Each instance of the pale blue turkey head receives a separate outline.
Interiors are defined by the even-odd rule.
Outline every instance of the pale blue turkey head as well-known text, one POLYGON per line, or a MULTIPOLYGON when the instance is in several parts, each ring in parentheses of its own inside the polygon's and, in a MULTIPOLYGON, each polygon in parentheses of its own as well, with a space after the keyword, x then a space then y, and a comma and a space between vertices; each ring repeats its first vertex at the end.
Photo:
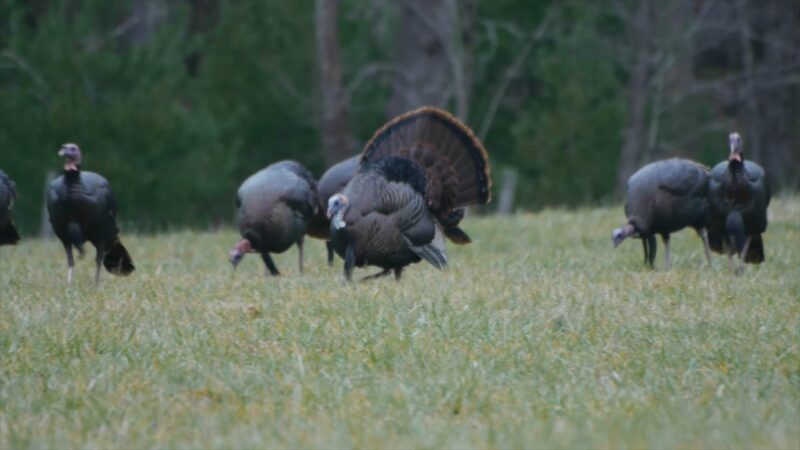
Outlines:
POLYGON ((344 194, 338 193, 329 198, 328 203, 327 216, 331 221, 331 223, 336 230, 343 229, 346 225, 344 218, 344 214, 349 204, 348 198, 344 194))
POLYGON ((77 145, 73 143, 69 143, 62 145, 57 155, 64 158, 64 169, 67 171, 73 171, 77 170, 81 163, 82 159, 81 151, 77 145))

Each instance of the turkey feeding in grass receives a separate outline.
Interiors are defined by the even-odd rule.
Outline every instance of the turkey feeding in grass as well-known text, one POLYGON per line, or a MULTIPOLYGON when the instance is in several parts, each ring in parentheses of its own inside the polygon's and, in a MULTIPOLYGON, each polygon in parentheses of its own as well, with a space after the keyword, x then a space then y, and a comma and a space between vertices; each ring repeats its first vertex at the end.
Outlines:
POLYGON ((345 259, 344 276, 350 281, 353 268, 369 265, 380 267, 382 271, 369 278, 387 275, 392 271, 398 280, 405 266, 423 260, 440 269, 446 269, 448 262, 444 246, 444 236, 461 245, 471 240, 459 226, 465 206, 489 203, 491 186, 490 169, 487 152, 470 129, 446 111, 431 107, 424 107, 395 118, 376 132, 364 150, 358 171, 342 191, 329 199, 327 212, 331 220, 332 243, 336 252, 345 259))
POLYGON ((49 188, 47 199, 47 208, 51 225, 56 235, 62 243, 66 252, 68 268, 67 282, 72 283, 74 262, 73 247, 83 256, 83 244, 88 241, 96 248, 96 259, 95 284, 99 283, 101 264, 111 273, 117 275, 129 275, 135 268, 126 248, 121 243, 116 222, 117 216, 117 203, 107 180, 96 173, 81 170, 82 154, 78 146, 70 143, 62 146, 57 155, 64 159, 64 174, 52 182, 49 188))
POLYGON ((734 132, 729 135, 729 159, 714 166, 710 174, 709 202, 710 219, 709 242, 714 251, 727 253, 733 265, 733 254, 738 255, 740 263, 734 270, 738 273, 742 273, 745 263, 762 263, 765 259, 762 235, 767 229, 767 210, 771 197, 770 189, 763 169, 760 165, 744 159, 742 138, 738 133, 734 132))
POLYGON ((708 182, 708 171, 705 166, 690 160, 676 158, 655 162, 644 166, 631 176, 628 181, 625 208, 627 223, 613 231, 612 240, 615 248, 628 237, 642 238, 645 264, 653 267, 657 248, 656 235, 661 235, 665 248, 665 267, 669 268, 671 264, 669 244, 670 234, 681 230, 686 227, 693 227, 703 239, 706 260, 710 263, 706 226, 708 182))
POLYGON ((288 160, 275 163, 256 173, 245 180, 237 192, 236 203, 238 208, 237 223, 242 238, 229 253, 229 260, 235 269, 246 253, 260 253, 269 275, 280 275, 270 253, 282 253, 296 244, 299 250, 299 272, 303 273, 303 241, 309 225, 318 213, 319 206, 315 180, 307 170, 297 162, 288 160))

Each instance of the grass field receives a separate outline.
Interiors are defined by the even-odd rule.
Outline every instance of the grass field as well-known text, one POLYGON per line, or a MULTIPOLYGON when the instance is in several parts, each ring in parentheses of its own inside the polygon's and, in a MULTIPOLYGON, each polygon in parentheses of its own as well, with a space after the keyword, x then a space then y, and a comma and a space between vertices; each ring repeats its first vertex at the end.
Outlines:
MULTIPOLYGON (((65 289, 65 259, 59 243, 29 240, 16 247, 0 249, 0 448, 285 447, 595 447, 800 448, 800 198, 774 200, 765 241, 767 263, 733 277, 725 258, 716 256, 711 267, 705 265, 699 238, 690 230, 673 236, 673 269, 664 272, 661 242, 655 272, 643 267, 641 243, 632 239, 613 251, 609 233, 622 222, 621 207, 547 212, 503 218, 469 218, 464 226, 476 242, 465 247, 450 246, 451 272, 442 274, 421 263, 409 268, 399 284, 388 278, 368 283, 344 284, 339 259, 334 269, 326 268, 322 242, 307 242, 307 274, 298 276, 295 250, 276 257, 282 278, 264 280, 261 259, 249 255, 233 277, 225 256, 237 237, 232 230, 213 233, 186 232, 156 236, 122 236, 139 268, 129 279, 103 274, 100 289, 93 288, 93 252, 77 265, 75 285, 65 289)), ((357 270, 358 277, 375 271, 357 270)))

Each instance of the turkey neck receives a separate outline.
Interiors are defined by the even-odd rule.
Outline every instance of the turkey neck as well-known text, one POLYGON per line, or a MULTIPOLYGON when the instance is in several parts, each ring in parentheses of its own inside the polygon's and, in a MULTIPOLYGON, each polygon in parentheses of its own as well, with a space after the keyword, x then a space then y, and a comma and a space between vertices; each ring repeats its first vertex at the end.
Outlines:
POLYGON ((727 196, 733 203, 741 205, 749 203, 752 197, 751 187, 750 186, 744 161, 739 162, 734 160, 729 163, 728 171, 730 178, 730 184, 727 190, 727 196))
POLYGON ((77 166, 77 170, 64 170, 64 183, 67 189, 67 197, 70 199, 80 199, 85 195, 85 190, 82 182, 80 166, 77 166))
POLYGON ((80 183, 81 179, 81 173, 80 166, 76 166, 76 170, 64 170, 64 179, 67 184, 80 183))

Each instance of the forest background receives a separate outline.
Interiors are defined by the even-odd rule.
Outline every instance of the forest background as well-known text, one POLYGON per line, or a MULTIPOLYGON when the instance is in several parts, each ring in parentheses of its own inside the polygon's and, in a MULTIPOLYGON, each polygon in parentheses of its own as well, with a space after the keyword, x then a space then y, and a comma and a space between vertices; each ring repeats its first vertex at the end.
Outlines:
POLYGON ((627 177, 645 162, 672 156, 688 156, 711 166, 727 156, 727 132, 737 130, 744 136, 746 157, 764 165, 774 190, 797 190, 800 161, 800 2, 785 0, 213 0, 0 0, 0 167, 16 180, 20 194, 14 216, 26 235, 39 232, 46 173, 61 170, 56 152, 63 142, 77 142, 84 151, 84 167, 107 176, 119 197, 122 220, 142 231, 215 226, 232 222, 235 189, 247 175, 278 159, 295 158, 319 176, 328 165, 355 153, 387 119, 423 104, 445 107, 471 126, 489 149, 497 187, 515 178, 514 210, 605 203, 620 199, 627 177))

